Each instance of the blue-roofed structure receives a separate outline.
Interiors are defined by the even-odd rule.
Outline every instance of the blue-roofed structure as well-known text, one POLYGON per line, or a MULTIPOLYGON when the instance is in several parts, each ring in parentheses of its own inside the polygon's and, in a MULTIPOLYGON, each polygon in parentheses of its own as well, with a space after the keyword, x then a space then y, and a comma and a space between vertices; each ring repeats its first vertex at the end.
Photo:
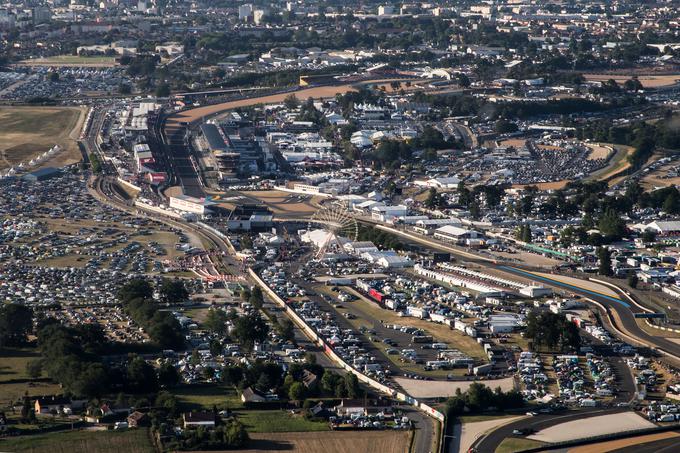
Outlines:
POLYGON ((28 173, 21 178, 24 180, 30 182, 35 182, 47 180, 53 177, 57 176, 61 173, 60 169, 52 167, 47 167, 28 173))

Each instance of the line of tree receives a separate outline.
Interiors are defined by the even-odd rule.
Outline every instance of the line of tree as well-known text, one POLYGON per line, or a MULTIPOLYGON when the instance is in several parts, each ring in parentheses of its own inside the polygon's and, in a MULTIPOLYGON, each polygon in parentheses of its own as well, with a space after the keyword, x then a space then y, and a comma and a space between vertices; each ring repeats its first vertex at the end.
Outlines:
POLYGON ((515 390, 505 392, 499 387, 493 391, 488 387, 483 384, 475 382, 464 392, 457 388, 455 395, 449 398, 446 403, 446 412, 448 417, 453 417, 462 415, 465 413, 475 413, 490 410, 504 410, 524 407, 525 403, 521 393, 515 390))
POLYGON ((31 333, 33 326, 32 322, 33 316, 33 312, 31 308, 18 304, 2 304, 0 307, 0 348, 7 346, 19 346, 23 344, 27 341, 27 336, 31 333))
MULTIPOLYGON (((166 349, 182 349, 184 345, 184 335, 177 319, 169 312, 159 310, 159 305, 153 298, 154 289, 146 279, 133 279, 121 287, 118 293, 118 298, 123 305, 125 310, 136 323, 143 327, 150 339, 160 347, 166 349)), ((177 288, 178 284, 174 283, 166 285, 164 281, 162 287, 171 292, 161 291, 161 300, 175 300, 179 293, 185 293, 177 288)))

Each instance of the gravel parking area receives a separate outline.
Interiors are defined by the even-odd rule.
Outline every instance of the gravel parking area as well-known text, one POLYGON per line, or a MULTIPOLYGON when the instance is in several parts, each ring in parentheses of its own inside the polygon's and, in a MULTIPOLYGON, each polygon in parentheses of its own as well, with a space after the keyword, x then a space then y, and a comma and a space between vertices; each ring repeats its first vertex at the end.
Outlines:
POLYGON ((473 382, 480 382, 493 389, 499 387, 504 391, 512 390, 514 385, 514 378, 510 377, 502 379, 477 381, 473 380, 467 381, 425 381, 399 377, 395 377, 394 380, 410 395, 416 398, 449 397, 455 394, 457 388, 464 392, 468 389, 473 382))
POLYGON ((530 439, 550 443, 572 440, 576 437, 581 438, 610 434, 627 431, 646 428, 651 428, 657 426, 633 412, 624 412, 572 421, 547 428, 535 434, 528 437, 530 439))

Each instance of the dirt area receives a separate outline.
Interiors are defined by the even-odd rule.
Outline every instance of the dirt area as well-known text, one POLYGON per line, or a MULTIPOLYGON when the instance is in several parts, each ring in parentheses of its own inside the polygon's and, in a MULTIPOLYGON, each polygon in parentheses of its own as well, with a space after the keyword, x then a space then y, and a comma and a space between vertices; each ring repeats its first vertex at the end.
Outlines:
POLYGON ((358 452, 373 453, 403 453, 408 451, 410 433, 406 431, 332 431, 328 432, 302 432, 280 433, 250 433, 251 443, 254 448, 239 451, 243 453, 250 453, 282 450, 300 453, 315 453, 319 452, 330 453, 358 452))
POLYGON ((529 184, 515 184, 511 187, 521 189, 528 186, 535 186, 542 191, 563 189, 567 184, 570 180, 561 180, 559 181, 547 182, 543 183, 529 184))
POLYGON ((652 172, 645 174, 641 180, 641 185, 646 189, 652 189, 658 187, 667 187, 670 185, 676 185, 680 184, 680 176, 674 177, 664 177, 669 171, 677 166, 677 163, 672 162, 662 166, 652 172))
MULTIPOLYGON (((680 78, 680 74, 672 74, 668 75, 638 75, 637 78, 642 84, 644 88, 653 88, 669 86, 677 83, 680 78)), ((633 77, 633 74, 627 75, 601 74, 584 74, 587 81, 606 81, 610 79, 615 80, 618 84, 622 84, 633 77)))
POLYGON ((501 379, 487 380, 453 381, 425 381, 399 377, 395 377, 394 380, 411 396, 415 398, 428 398, 453 396, 459 387, 463 393, 467 390, 473 382, 479 382, 493 389, 499 387, 504 391, 511 391, 514 387, 514 378, 510 377, 501 379))
POLYGON ((676 432, 661 432, 663 433, 658 433, 629 438, 597 443, 572 448, 568 449, 568 453, 605 453, 614 451, 635 445, 637 445, 680 437, 680 433, 676 432))
POLYGON ((30 169, 34 170, 47 166, 58 167, 75 163, 81 160, 81 155, 77 143, 81 129, 87 113, 87 108, 69 107, 1 107, 0 112, 0 170, 15 167, 23 162, 27 165, 30 160, 39 156, 55 145, 59 145, 62 150, 30 169))
POLYGON ((505 417, 489 420, 470 423, 465 423, 456 426, 456 437, 460 439, 458 447, 458 452, 467 452, 474 442, 477 439, 486 433, 498 427, 511 423, 525 417, 523 416, 519 416, 515 417, 505 417))
POLYGON ((610 434, 639 429, 656 427, 657 426, 633 412, 619 413, 594 417, 571 421, 553 426, 539 431, 535 434, 528 437, 529 439, 552 443, 557 442, 610 434))
POLYGON ((591 149, 591 152, 587 158, 588 160, 605 159, 609 156, 611 150, 608 146, 604 146, 600 144, 591 144, 587 146, 591 149))
POLYGON ((520 148, 526 145, 526 139, 508 139, 500 142, 501 147, 507 147, 512 146, 516 148, 520 148))

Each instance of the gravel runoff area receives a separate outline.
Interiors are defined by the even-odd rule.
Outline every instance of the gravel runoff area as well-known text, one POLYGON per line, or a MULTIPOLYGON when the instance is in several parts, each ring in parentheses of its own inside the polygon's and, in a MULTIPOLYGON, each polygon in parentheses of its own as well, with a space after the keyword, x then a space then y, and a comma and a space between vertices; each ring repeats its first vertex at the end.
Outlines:
POLYGON ((634 430, 655 427, 655 424, 643 418, 634 412, 619 413, 594 417, 571 421, 553 426, 539 431, 527 438, 534 440, 550 443, 573 440, 601 435, 605 435, 634 430))
POLYGON ((511 423, 525 417, 526 416, 519 416, 515 417, 507 417, 477 422, 460 424, 456 424, 454 434, 456 440, 459 440, 457 451, 460 452, 467 452, 475 441, 476 440, 486 433, 505 424, 511 423))
POLYGON ((513 377, 491 380, 449 381, 428 381, 418 380, 400 377, 395 377, 394 380, 404 389, 406 393, 415 398, 423 398, 446 397, 453 396, 459 387, 463 393, 475 382, 479 382, 493 389, 499 387, 504 391, 511 391, 514 387, 514 381, 513 377))

